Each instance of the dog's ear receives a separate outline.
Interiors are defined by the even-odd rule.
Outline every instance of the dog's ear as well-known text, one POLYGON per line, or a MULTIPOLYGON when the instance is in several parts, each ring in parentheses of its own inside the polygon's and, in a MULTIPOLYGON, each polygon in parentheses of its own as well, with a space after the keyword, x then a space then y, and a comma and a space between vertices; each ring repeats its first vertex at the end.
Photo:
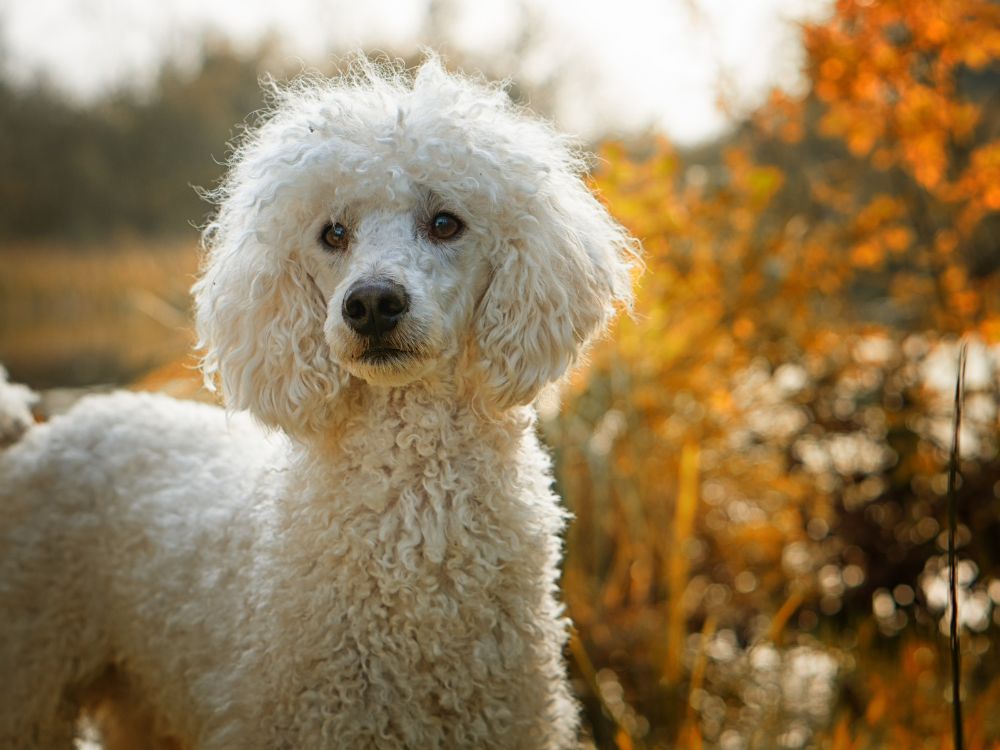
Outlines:
POLYGON ((503 223, 515 229, 494 254, 491 280, 479 307, 475 325, 481 364, 486 373, 487 388, 496 404, 502 408, 531 402, 545 385, 557 380, 569 370, 593 337, 604 329, 619 305, 630 306, 632 297, 631 272, 637 243, 621 228, 575 174, 564 172, 548 176, 547 188, 530 196, 522 213, 503 223))
POLYGON ((323 333, 325 306, 321 293, 294 256, 276 251, 280 238, 267 238, 250 228, 235 226, 227 205, 223 203, 218 220, 204 234, 207 257, 202 277, 194 287, 199 347, 203 350, 202 367, 208 385, 219 384, 226 407, 248 410, 266 426, 281 428, 291 435, 303 436, 319 430, 327 423, 339 391, 348 378, 332 361, 323 333))

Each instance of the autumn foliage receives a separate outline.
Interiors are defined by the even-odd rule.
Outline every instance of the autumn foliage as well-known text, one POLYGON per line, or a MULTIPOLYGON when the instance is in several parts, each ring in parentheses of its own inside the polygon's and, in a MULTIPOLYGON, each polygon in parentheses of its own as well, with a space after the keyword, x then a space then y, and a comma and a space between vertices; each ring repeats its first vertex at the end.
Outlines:
POLYGON ((547 436, 557 451, 560 485, 578 518, 568 535, 567 600, 580 634, 574 647, 597 747, 800 747, 869 748, 947 747, 951 736, 946 641, 940 637, 944 466, 957 336, 973 341, 972 412, 966 425, 959 556, 964 561, 968 747, 1000 747, 1000 720, 991 709, 998 697, 1000 558, 992 541, 1000 527, 1000 462, 997 457, 1000 320, 1000 4, 975 0, 838 1, 829 20, 802 28, 810 89, 799 98, 777 91, 721 151, 683 154, 664 142, 605 145, 596 185, 617 216, 645 243, 646 263, 637 311, 596 354, 589 374, 571 387, 564 414, 549 423, 547 436))

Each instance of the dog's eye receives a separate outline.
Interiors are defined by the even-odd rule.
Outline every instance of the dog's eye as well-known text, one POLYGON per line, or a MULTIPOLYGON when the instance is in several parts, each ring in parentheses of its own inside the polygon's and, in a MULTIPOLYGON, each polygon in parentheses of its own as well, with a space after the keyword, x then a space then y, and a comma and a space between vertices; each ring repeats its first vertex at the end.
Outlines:
POLYGON ((323 244, 333 250, 342 250, 346 249, 348 242, 348 232, 345 226, 338 222, 334 223, 327 223, 323 228, 320 238, 323 244))
POLYGON ((464 227, 464 223, 452 214, 447 212, 440 212, 434 216, 429 225, 429 233, 432 238, 438 240, 447 240, 452 239, 458 236, 464 227))

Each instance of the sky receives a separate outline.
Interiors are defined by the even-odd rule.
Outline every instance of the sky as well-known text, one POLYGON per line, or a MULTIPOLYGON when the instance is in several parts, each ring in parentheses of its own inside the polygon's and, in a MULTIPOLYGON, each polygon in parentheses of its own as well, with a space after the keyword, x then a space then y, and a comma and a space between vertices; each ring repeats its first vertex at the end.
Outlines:
POLYGON ((206 30, 249 48, 266 36, 282 37, 286 66, 320 64, 354 48, 381 49, 402 54, 426 44, 449 46, 464 62, 541 87, 550 81, 551 112, 560 126, 585 138, 653 129, 685 145, 709 140, 723 133, 732 120, 717 106, 721 95, 729 112, 740 114, 761 101, 774 84, 793 91, 803 83, 799 73, 802 57, 794 22, 822 17, 829 10, 829 0, 451 0, 436 0, 435 24, 428 23, 427 0, 91 0, 0 0, 0 63, 13 78, 24 81, 41 76, 74 97, 87 99, 115 86, 150 83, 164 54, 193 63, 206 30))

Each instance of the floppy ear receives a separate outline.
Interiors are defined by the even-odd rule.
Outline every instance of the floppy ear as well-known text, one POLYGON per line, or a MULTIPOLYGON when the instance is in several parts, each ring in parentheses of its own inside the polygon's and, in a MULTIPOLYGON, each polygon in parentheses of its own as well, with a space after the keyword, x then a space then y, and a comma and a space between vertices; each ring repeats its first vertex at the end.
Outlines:
POLYGON ((323 297, 295 257, 268 245, 280 240, 262 237, 251 229, 226 227, 231 219, 224 204, 218 221, 206 231, 204 241, 208 253, 203 275, 193 288, 196 305, 196 325, 206 382, 213 390, 216 380, 221 386, 223 401, 228 408, 247 409, 265 425, 281 428, 291 435, 303 436, 321 429, 327 423, 339 390, 349 377, 333 364, 323 333, 326 311, 323 297))
POLYGON ((636 243, 610 216, 577 176, 564 173, 545 193, 535 193, 524 213, 508 224, 519 228, 517 235, 503 240, 493 261, 492 278, 476 317, 476 333, 479 350, 492 398, 502 408, 531 402, 545 385, 559 379, 570 369, 592 338, 604 329, 620 304, 631 305, 631 262, 636 256, 636 243))

